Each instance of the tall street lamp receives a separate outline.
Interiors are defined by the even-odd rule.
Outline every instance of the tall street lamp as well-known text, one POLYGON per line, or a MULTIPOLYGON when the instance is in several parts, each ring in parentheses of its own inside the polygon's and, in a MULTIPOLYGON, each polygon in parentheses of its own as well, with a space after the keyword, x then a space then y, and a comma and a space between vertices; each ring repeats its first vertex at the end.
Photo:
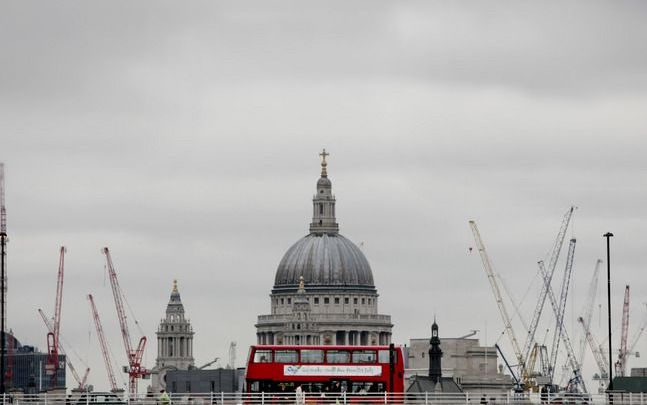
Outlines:
POLYGON ((613 380, 612 371, 613 367, 612 356, 612 339, 611 316, 611 290, 610 267, 610 238, 614 236, 611 232, 608 232, 602 236, 606 238, 607 250, 607 277, 608 313, 608 334, 609 356, 609 380, 608 391, 611 391, 613 388, 613 380))

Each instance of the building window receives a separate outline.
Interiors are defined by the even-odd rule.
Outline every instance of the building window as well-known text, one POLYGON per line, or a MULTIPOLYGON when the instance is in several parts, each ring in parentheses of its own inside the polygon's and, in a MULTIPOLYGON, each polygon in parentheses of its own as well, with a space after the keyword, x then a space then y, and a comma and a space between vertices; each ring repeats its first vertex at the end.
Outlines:
POLYGON ((344 298, 344 303, 347 304, 349 304, 349 298, 347 297, 344 298))
POLYGON ((284 305, 284 298, 281 298, 280 303, 281 301, 281 305, 284 305))
POLYGON ((355 305, 359 304, 358 303, 358 298, 354 298, 354 300, 353 300, 355 305))
POLYGON ((365 305, 365 298, 362 298, 361 301, 362 305, 365 305))
POLYGON ((314 304, 317 305, 319 304, 319 297, 315 297, 314 300, 314 304))
POLYGON ((335 297, 334 300, 335 304, 340 304, 340 299, 339 297, 335 297))
POLYGON ((324 304, 329 304, 329 299, 330 298, 326 297, 324 299, 324 304))
POLYGON ((319 214, 322 215, 324 210, 324 206, 321 202, 321 204, 319 204, 319 214))
POLYGON ((287 301, 288 304, 291 304, 291 298, 288 298, 287 301))

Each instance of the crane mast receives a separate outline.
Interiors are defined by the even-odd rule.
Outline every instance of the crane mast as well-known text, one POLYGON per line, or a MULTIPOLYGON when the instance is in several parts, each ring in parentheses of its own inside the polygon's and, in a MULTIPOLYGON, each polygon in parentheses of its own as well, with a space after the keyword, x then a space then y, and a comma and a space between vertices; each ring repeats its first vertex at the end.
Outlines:
MULTIPOLYGON (((86 368, 84 378, 79 377, 79 376, 69 357, 66 354, 64 349, 62 345, 59 340, 58 353, 62 355, 66 356, 66 363, 74 379, 78 384, 78 389, 84 390, 87 378, 90 368, 86 368)), ((50 334, 54 332, 54 325, 47 317, 43 311, 39 307, 38 311, 42 319, 50 334)))
POLYGON ((548 279, 544 278, 545 285, 540 290, 540 295, 536 305, 525 342, 523 351, 524 357, 528 357, 529 354, 535 342, 535 335, 548 293, 547 286, 550 286, 554 272, 568 227, 574 211, 575 207, 571 206, 564 216, 556 239, 552 251, 548 269, 548 279))
POLYGON ((515 300, 512 294, 505 281, 498 272, 496 276, 503 290, 507 296, 515 311, 515 314, 519 319, 525 331, 528 329, 528 325, 522 315, 520 308, 518 304, 515 300))
POLYGON ((635 335, 633 339, 631 344, 628 349, 628 354, 636 355, 638 358, 638 354, 634 351, 637 344, 644 331, 647 327, 647 316, 645 316, 638 331, 635 335))
POLYGON ((46 367, 47 373, 51 375, 50 383, 50 387, 54 387, 57 382, 57 376, 59 367, 58 360, 59 349, 60 345, 59 341, 60 329, 60 324, 62 301, 63 284, 64 278, 64 261, 66 250, 65 246, 61 246, 60 250, 56 294, 55 300, 54 313, 51 330, 47 333, 48 353, 47 365, 46 367))
POLYGON ((118 390, 117 384, 114 372, 111 361, 110 361, 108 345, 103 330, 100 318, 92 295, 88 294, 87 298, 90 304, 98 339, 101 347, 101 350, 109 379, 111 390, 114 392, 118 390))
MULTIPOLYGON (((602 263, 602 259, 597 259, 591 281, 589 285, 584 311, 584 315, 581 317, 584 323, 583 324, 585 332, 590 328, 598 286, 600 267, 602 263)), ((582 365, 587 340, 583 339, 581 342, 578 355, 578 362, 582 365)))
POLYGON ((105 246, 103 250, 106 257, 111 286, 119 321, 125 349, 128 361, 129 387, 130 398, 135 397, 137 393, 137 379, 145 377, 150 373, 141 364, 146 343, 146 337, 142 335, 136 349, 132 349, 125 311, 122 299, 122 293, 118 282, 117 277, 110 254, 109 249, 105 246))
MULTIPOLYGON (((567 332, 564 328, 561 334, 561 338, 567 353, 568 361, 574 375, 573 381, 581 386, 583 392, 587 393, 585 384, 581 374, 580 365, 575 357, 571 343, 567 332)), ((559 308, 556 300, 549 281, 549 276, 544 266, 543 262, 539 261, 539 268, 545 283, 545 290, 547 290, 547 295, 551 304, 555 316, 557 319, 559 308)))
POLYGON ((237 367, 235 365, 236 361, 236 354, 237 342, 233 341, 230 343, 229 352, 229 368, 234 369, 237 367))
POLYGON ((556 326, 553 333, 553 340, 550 359, 550 377, 553 381, 560 340, 563 334, 564 324, 563 326, 568 293, 572 272, 573 262, 576 243, 576 239, 572 238, 569 243, 569 248, 567 258, 560 294, 560 299, 557 313, 556 314, 556 326))
POLYGON ((626 285, 624 297, 623 308, 621 335, 620 347, 618 359, 616 363, 616 374, 621 377, 624 377, 626 373, 626 363, 628 351, 627 350, 627 340, 628 336, 629 316, 630 294, 630 289, 629 285, 626 285))
POLYGON ((481 259, 501 316, 504 323, 505 330, 512 346, 520 368, 522 371, 522 379, 525 379, 525 358, 522 353, 511 324, 511 321, 501 295, 500 289, 496 280, 492 266, 484 244, 482 240, 475 221, 471 220, 469 224, 473 233, 481 259))
POLYGON ((584 331, 586 340, 590 348, 601 375, 602 378, 608 378, 608 362, 606 358, 602 352, 598 343, 592 334, 589 327, 585 324, 585 319, 582 317, 578 317, 578 322, 581 324, 584 331))
POLYGON ((6 260, 7 229, 5 198, 4 163, 0 163, 0 318, 0 394, 5 394, 5 359, 7 351, 6 348, 6 336, 5 332, 6 326, 6 303, 7 283, 6 260))

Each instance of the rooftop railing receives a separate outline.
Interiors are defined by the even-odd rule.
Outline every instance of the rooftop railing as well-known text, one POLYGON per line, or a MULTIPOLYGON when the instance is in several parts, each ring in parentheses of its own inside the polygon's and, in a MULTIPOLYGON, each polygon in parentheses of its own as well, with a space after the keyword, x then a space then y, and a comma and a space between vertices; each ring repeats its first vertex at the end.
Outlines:
POLYGON ((554 393, 549 394, 529 393, 518 394, 512 393, 495 394, 479 393, 451 393, 433 392, 411 393, 353 393, 306 393, 299 398, 293 393, 234 393, 212 392, 210 393, 171 393, 167 400, 159 394, 140 394, 132 399, 122 395, 98 393, 79 393, 65 394, 61 393, 19 394, 5 394, 0 397, 2 404, 84 405, 249 405, 319 405, 386 404, 435 405, 532 405, 536 404, 547 405, 577 404, 596 405, 644 405, 647 401, 647 394, 639 393, 586 394, 554 393))

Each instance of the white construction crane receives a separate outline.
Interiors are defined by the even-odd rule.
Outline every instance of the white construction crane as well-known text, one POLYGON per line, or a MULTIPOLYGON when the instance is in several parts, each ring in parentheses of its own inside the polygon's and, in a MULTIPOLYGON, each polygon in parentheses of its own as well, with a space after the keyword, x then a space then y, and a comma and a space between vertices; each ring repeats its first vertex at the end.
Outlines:
POLYGON ((206 368, 219 361, 219 359, 221 358, 217 357, 215 359, 209 362, 208 362, 201 366, 196 369, 201 370, 202 370, 206 368))
POLYGON ((508 288, 506 283, 499 273, 496 273, 496 278, 499 280, 500 284, 508 298, 513 307, 515 311, 515 314, 519 319, 524 329, 524 330, 528 330, 528 325, 523 316, 520 310, 520 306, 516 301, 509 288, 508 288))
MULTIPOLYGON (((597 293, 600 269, 602 263, 602 259, 597 259, 591 281, 589 287, 583 311, 584 315, 581 317, 583 322, 584 332, 589 331, 595 304, 595 300, 597 293)), ((587 341, 586 337, 581 340, 578 356, 577 358, 580 365, 582 364, 584 357, 585 349, 587 341)))
MULTIPOLYGON (((580 366, 576 358, 566 329, 562 329, 561 338, 567 353, 568 361, 571 367, 574 376, 570 381, 581 387, 582 392, 586 393, 587 392, 585 384, 581 374, 580 366)), ((558 318, 558 314, 559 308, 549 281, 549 276, 544 266, 543 262, 539 261, 539 268, 544 280, 547 293, 555 317, 558 318)))
POLYGON ((522 380, 528 379, 525 375, 525 358, 522 353, 513 329, 512 326, 511 321, 501 295, 500 289, 496 280, 492 266, 484 244, 482 240, 475 221, 471 220, 469 224, 473 233, 475 240, 483 265, 485 271, 493 293, 502 319, 504 324, 505 330, 511 344, 521 371, 522 380))
POLYGON ((646 313, 639 329, 632 340, 632 342, 629 347, 628 350, 628 355, 634 355, 639 358, 639 353, 635 351, 634 351, 636 346, 638 343, 644 331, 647 327, 647 313, 646 313))
MULTIPOLYGON (((566 233, 574 211, 575 207, 571 206, 565 214, 552 250, 547 273, 542 275, 544 282, 544 286, 540 290, 540 295, 535 308, 532 319, 530 323, 523 351, 523 358, 527 358, 535 343, 535 335, 543 309, 550 287, 555 268, 562 248, 566 233)), ((543 262, 541 262, 541 266, 543 269, 543 262)))
POLYGON ((618 359, 615 366, 616 370, 616 375, 622 377, 626 376, 626 363, 628 351, 627 348, 627 344, 629 321, 630 290, 630 286, 626 284, 623 306, 622 324, 621 331, 621 336, 620 347, 618 355, 618 359))
POLYGON ((590 326, 586 326, 586 320, 581 316, 577 318, 577 320, 584 331, 584 335, 588 344, 591 349, 591 352, 600 372, 600 387, 599 391, 604 392, 606 385, 606 381, 609 377, 609 363, 605 354, 602 350, 602 346, 597 341, 591 332, 590 326))
POLYGON ((237 367, 235 366, 236 360, 236 350, 237 344, 234 340, 230 343, 229 352, 229 361, 228 368, 234 369, 237 367))
POLYGON ((561 287, 560 296, 557 313, 555 314, 556 320, 556 326, 553 332, 553 336, 550 360, 550 372, 551 382, 554 378, 555 368, 557 360, 557 356, 559 349, 559 343, 564 332, 564 317, 572 272, 575 248, 576 244, 576 239, 572 238, 569 243, 569 248, 561 287))

